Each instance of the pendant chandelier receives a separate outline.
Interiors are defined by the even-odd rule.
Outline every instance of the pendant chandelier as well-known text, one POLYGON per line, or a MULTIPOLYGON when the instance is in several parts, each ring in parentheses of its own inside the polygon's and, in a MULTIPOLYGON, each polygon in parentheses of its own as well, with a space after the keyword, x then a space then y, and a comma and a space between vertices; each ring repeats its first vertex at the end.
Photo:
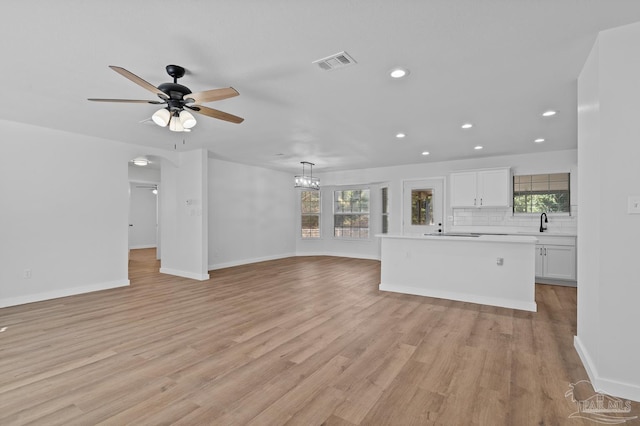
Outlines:
POLYGON ((303 167, 302 174, 295 176, 295 188, 311 189, 316 190, 320 190, 320 182, 319 178, 313 176, 312 171, 312 167, 316 164, 305 161, 301 162, 303 167), (309 166, 309 175, 306 174, 305 170, 305 166, 309 166))

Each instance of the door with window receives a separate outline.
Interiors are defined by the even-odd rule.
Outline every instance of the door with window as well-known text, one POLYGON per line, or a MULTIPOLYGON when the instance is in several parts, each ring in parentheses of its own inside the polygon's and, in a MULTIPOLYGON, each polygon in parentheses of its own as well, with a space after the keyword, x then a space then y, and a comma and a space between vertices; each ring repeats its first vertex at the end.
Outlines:
POLYGON ((434 178, 425 180, 407 181, 403 182, 403 232, 407 234, 417 234, 438 233, 438 230, 442 229, 444 206, 444 193, 443 195, 444 182, 444 178, 434 178))

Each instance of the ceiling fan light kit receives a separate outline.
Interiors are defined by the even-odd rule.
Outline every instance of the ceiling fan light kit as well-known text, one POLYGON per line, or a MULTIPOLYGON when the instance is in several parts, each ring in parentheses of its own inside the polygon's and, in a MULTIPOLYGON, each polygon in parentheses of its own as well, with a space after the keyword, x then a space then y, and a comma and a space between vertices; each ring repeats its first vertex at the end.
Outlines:
POLYGON ((179 119, 182 125, 185 129, 189 129, 194 127, 197 123, 196 119, 195 118, 192 114, 185 110, 182 110, 179 114, 179 119))
POLYGON ((178 117, 174 115, 171 119, 170 123, 169 124, 169 129, 174 132, 183 132, 185 129, 178 117))
POLYGON ((103 102, 165 104, 166 106, 158 110, 152 115, 152 119, 158 126, 165 127, 169 126, 170 130, 176 132, 188 132, 197 124, 197 120, 187 109, 203 115, 235 123, 241 123, 244 119, 240 117, 221 111, 200 105, 202 103, 221 100, 240 95, 234 88, 213 89, 201 92, 194 93, 187 87, 177 83, 178 79, 184 76, 185 68, 175 65, 166 65, 166 71, 173 79, 173 83, 163 83, 156 87, 122 67, 110 66, 111 69, 147 90, 157 95, 160 100, 105 99, 91 98, 87 100, 103 102))
POLYGON ((158 126, 165 127, 168 125, 171 118, 171 114, 168 109, 164 108, 162 108, 154 113, 152 116, 152 119, 158 126))

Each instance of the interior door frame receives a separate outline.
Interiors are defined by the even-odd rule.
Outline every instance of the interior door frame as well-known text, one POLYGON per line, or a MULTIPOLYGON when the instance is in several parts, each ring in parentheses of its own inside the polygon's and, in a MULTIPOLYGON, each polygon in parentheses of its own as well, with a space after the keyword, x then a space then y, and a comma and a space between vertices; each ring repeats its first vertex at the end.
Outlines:
MULTIPOLYGON (((422 182, 434 181, 438 181, 442 188, 440 192, 442 197, 440 203, 441 203, 440 214, 440 222, 436 218, 435 210, 437 206, 434 202, 434 219, 436 219, 436 224, 432 228, 440 228, 444 233, 444 229, 446 214, 445 216, 447 198, 446 183, 446 176, 433 176, 435 177, 430 177, 402 180, 401 211, 401 230, 402 234, 415 234, 419 232, 415 229, 411 229, 412 225, 406 223, 406 217, 407 209, 411 210, 411 206, 406 204, 406 186, 413 183, 418 184, 422 182), (438 223, 442 223, 442 226, 438 227, 438 223)), ((425 188, 429 188, 429 185, 425 185, 425 188)), ((419 233, 424 233, 423 231, 419 233)))

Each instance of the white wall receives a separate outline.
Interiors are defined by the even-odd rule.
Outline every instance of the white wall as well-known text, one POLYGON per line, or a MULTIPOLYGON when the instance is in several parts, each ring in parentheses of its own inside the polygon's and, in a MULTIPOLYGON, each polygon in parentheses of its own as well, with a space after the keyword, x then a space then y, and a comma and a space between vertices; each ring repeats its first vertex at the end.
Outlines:
POLYGON ((637 54, 637 47, 640 43, 640 23, 601 32, 580 76, 578 84, 579 157, 580 219, 578 226, 578 334, 574 342, 596 389, 621 397, 640 401, 640 341, 638 337, 640 289, 637 266, 640 255, 640 215, 630 215, 627 211, 627 196, 640 194, 640 129, 637 125, 640 114, 640 58, 637 54))
POLYGON ((162 251, 160 272, 200 280, 205 280, 209 278, 207 265, 208 253, 208 245, 207 236, 208 230, 207 151, 202 149, 179 153, 179 165, 174 165, 170 161, 162 160, 161 173, 161 186, 159 194, 162 251))
MULTIPOLYGON (((389 185, 389 233, 401 233, 402 193, 403 181, 435 177, 445 177, 445 216, 452 216, 448 195, 448 176, 451 172, 463 170, 500 167, 511 167, 513 174, 522 174, 571 172, 571 190, 572 204, 578 203, 577 178, 577 150, 562 150, 533 154, 490 157, 379 168, 364 169, 318 174, 321 179, 322 215, 321 220, 322 236, 320 240, 301 239, 296 231, 296 251, 299 255, 310 254, 330 254, 379 259, 380 251, 379 239, 374 237, 367 241, 352 241, 333 238, 332 233, 332 191, 338 186, 343 187, 367 186, 371 188, 371 215, 373 234, 380 232, 380 186, 389 185)), ((454 223, 445 220, 445 230, 449 230, 454 223)), ((298 199, 296 213, 300 211, 298 199)), ((299 217, 296 224, 299 230, 299 217)))
POLYGON ((2 152, 0 159, 0 307, 25 303, 102 289, 128 285, 127 266, 128 190, 127 164, 133 149, 116 142, 0 120, 0 147, 2 152), (31 270, 31 278, 23 278, 26 269, 31 270))
POLYGON ((209 269, 214 269, 295 255, 295 234, 296 226, 295 191, 293 187, 293 176, 287 173, 215 159, 208 159, 209 175, 208 183, 209 191, 209 232, 208 236, 209 252, 209 269))
POLYGON ((159 183, 161 178, 161 173, 160 168, 152 168, 148 166, 136 166, 129 163, 128 173, 129 181, 133 182, 154 183, 159 183))

